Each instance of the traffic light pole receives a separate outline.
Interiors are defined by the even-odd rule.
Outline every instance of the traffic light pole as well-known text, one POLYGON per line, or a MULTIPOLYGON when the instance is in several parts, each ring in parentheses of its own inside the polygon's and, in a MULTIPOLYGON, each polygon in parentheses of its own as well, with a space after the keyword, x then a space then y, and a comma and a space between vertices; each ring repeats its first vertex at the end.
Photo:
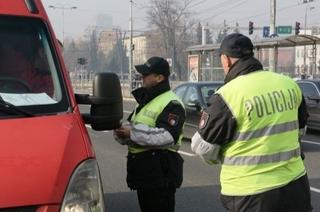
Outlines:
MULTIPOLYGON (((276 0, 270 0, 270 34, 271 36, 276 34, 276 0)), ((277 47, 274 47, 269 49, 269 70, 272 71, 276 71, 277 61, 276 55, 277 49, 277 47)))

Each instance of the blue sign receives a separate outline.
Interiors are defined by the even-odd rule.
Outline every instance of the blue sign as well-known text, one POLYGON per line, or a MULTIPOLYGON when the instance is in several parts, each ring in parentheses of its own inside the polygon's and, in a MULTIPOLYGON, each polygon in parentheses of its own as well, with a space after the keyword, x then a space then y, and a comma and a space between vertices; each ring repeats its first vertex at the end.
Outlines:
POLYGON ((266 37, 264 38, 269 37, 270 31, 270 27, 268 26, 264 26, 263 29, 263 37, 266 37))

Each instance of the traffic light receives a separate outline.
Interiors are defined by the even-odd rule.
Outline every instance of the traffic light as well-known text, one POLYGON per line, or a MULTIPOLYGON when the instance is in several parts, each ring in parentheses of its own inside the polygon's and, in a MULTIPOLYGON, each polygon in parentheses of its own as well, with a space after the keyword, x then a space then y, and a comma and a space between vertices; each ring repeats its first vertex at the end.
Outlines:
POLYGON ((84 65, 88 63, 87 58, 82 57, 77 59, 77 63, 81 65, 84 65))
POLYGON ((300 31, 300 22, 296 22, 295 25, 295 35, 299 35, 300 31))
POLYGON ((255 24, 251 21, 249 21, 249 35, 253 34, 253 24, 255 24))

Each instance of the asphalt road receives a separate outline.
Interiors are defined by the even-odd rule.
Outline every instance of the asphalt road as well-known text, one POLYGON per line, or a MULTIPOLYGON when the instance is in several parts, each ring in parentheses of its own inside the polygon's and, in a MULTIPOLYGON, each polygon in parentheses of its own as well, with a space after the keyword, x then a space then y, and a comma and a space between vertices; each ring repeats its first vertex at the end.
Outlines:
MULTIPOLYGON (((106 203, 106 212, 138 212, 139 208, 135 192, 128 189, 125 181, 126 173, 126 157, 127 151, 126 147, 119 144, 113 139, 112 132, 96 132, 87 127, 95 149, 102 177, 106 203)), ((181 188, 177 190, 176 197, 176 212, 192 212, 196 211, 207 212, 216 212, 225 211, 220 203, 219 194, 220 190, 219 179, 220 166, 210 166, 202 162, 201 159, 193 155, 190 149, 190 141, 184 141, 181 148, 181 153, 184 159, 184 180, 181 188)), ((320 211, 320 133, 316 132, 310 132, 303 138, 302 147, 306 156, 305 162, 309 176, 314 212, 320 211)), ((133 107, 134 103, 125 101, 124 108, 124 116, 126 117, 133 107)))

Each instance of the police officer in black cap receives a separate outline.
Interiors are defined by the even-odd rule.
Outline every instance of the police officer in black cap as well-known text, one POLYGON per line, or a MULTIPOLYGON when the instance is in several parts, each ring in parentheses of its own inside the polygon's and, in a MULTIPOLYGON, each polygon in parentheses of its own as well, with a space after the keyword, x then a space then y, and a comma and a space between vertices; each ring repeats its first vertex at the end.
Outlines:
POLYGON ((242 34, 235 33, 229 35, 222 41, 220 49, 220 59, 226 76, 224 85, 210 99, 210 106, 203 112, 197 133, 192 138, 191 149, 209 164, 221 163, 220 179, 221 183, 221 198, 223 206, 230 212, 306 212, 311 211, 310 196, 310 190, 306 170, 300 155, 299 128, 303 129, 306 123, 307 115, 304 99, 298 86, 291 78, 271 71, 264 71, 260 62, 253 57, 253 45, 250 39, 242 34))
POLYGON ((185 120, 185 111, 182 103, 179 99, 170 89, 169 80, 170 71, 168 62, 164 59, 160 57, 152 57, 144 64, 135 66, 136 70, 142 75, 143 84, 141 88, 136 89, 132 93, 138 104, 133 112, 128 119, 129 123, 114 131, 114 135, 117 141, 122 144, 128 146, 127 175, 127 181, 128 187, 137 192, 140 207, 142 212, 173 212, 175 207, 175 196, 176 188, 180 187, 182 182, 183 166, 183 160, 177 151, 181 145, 183 125, 185 120))

